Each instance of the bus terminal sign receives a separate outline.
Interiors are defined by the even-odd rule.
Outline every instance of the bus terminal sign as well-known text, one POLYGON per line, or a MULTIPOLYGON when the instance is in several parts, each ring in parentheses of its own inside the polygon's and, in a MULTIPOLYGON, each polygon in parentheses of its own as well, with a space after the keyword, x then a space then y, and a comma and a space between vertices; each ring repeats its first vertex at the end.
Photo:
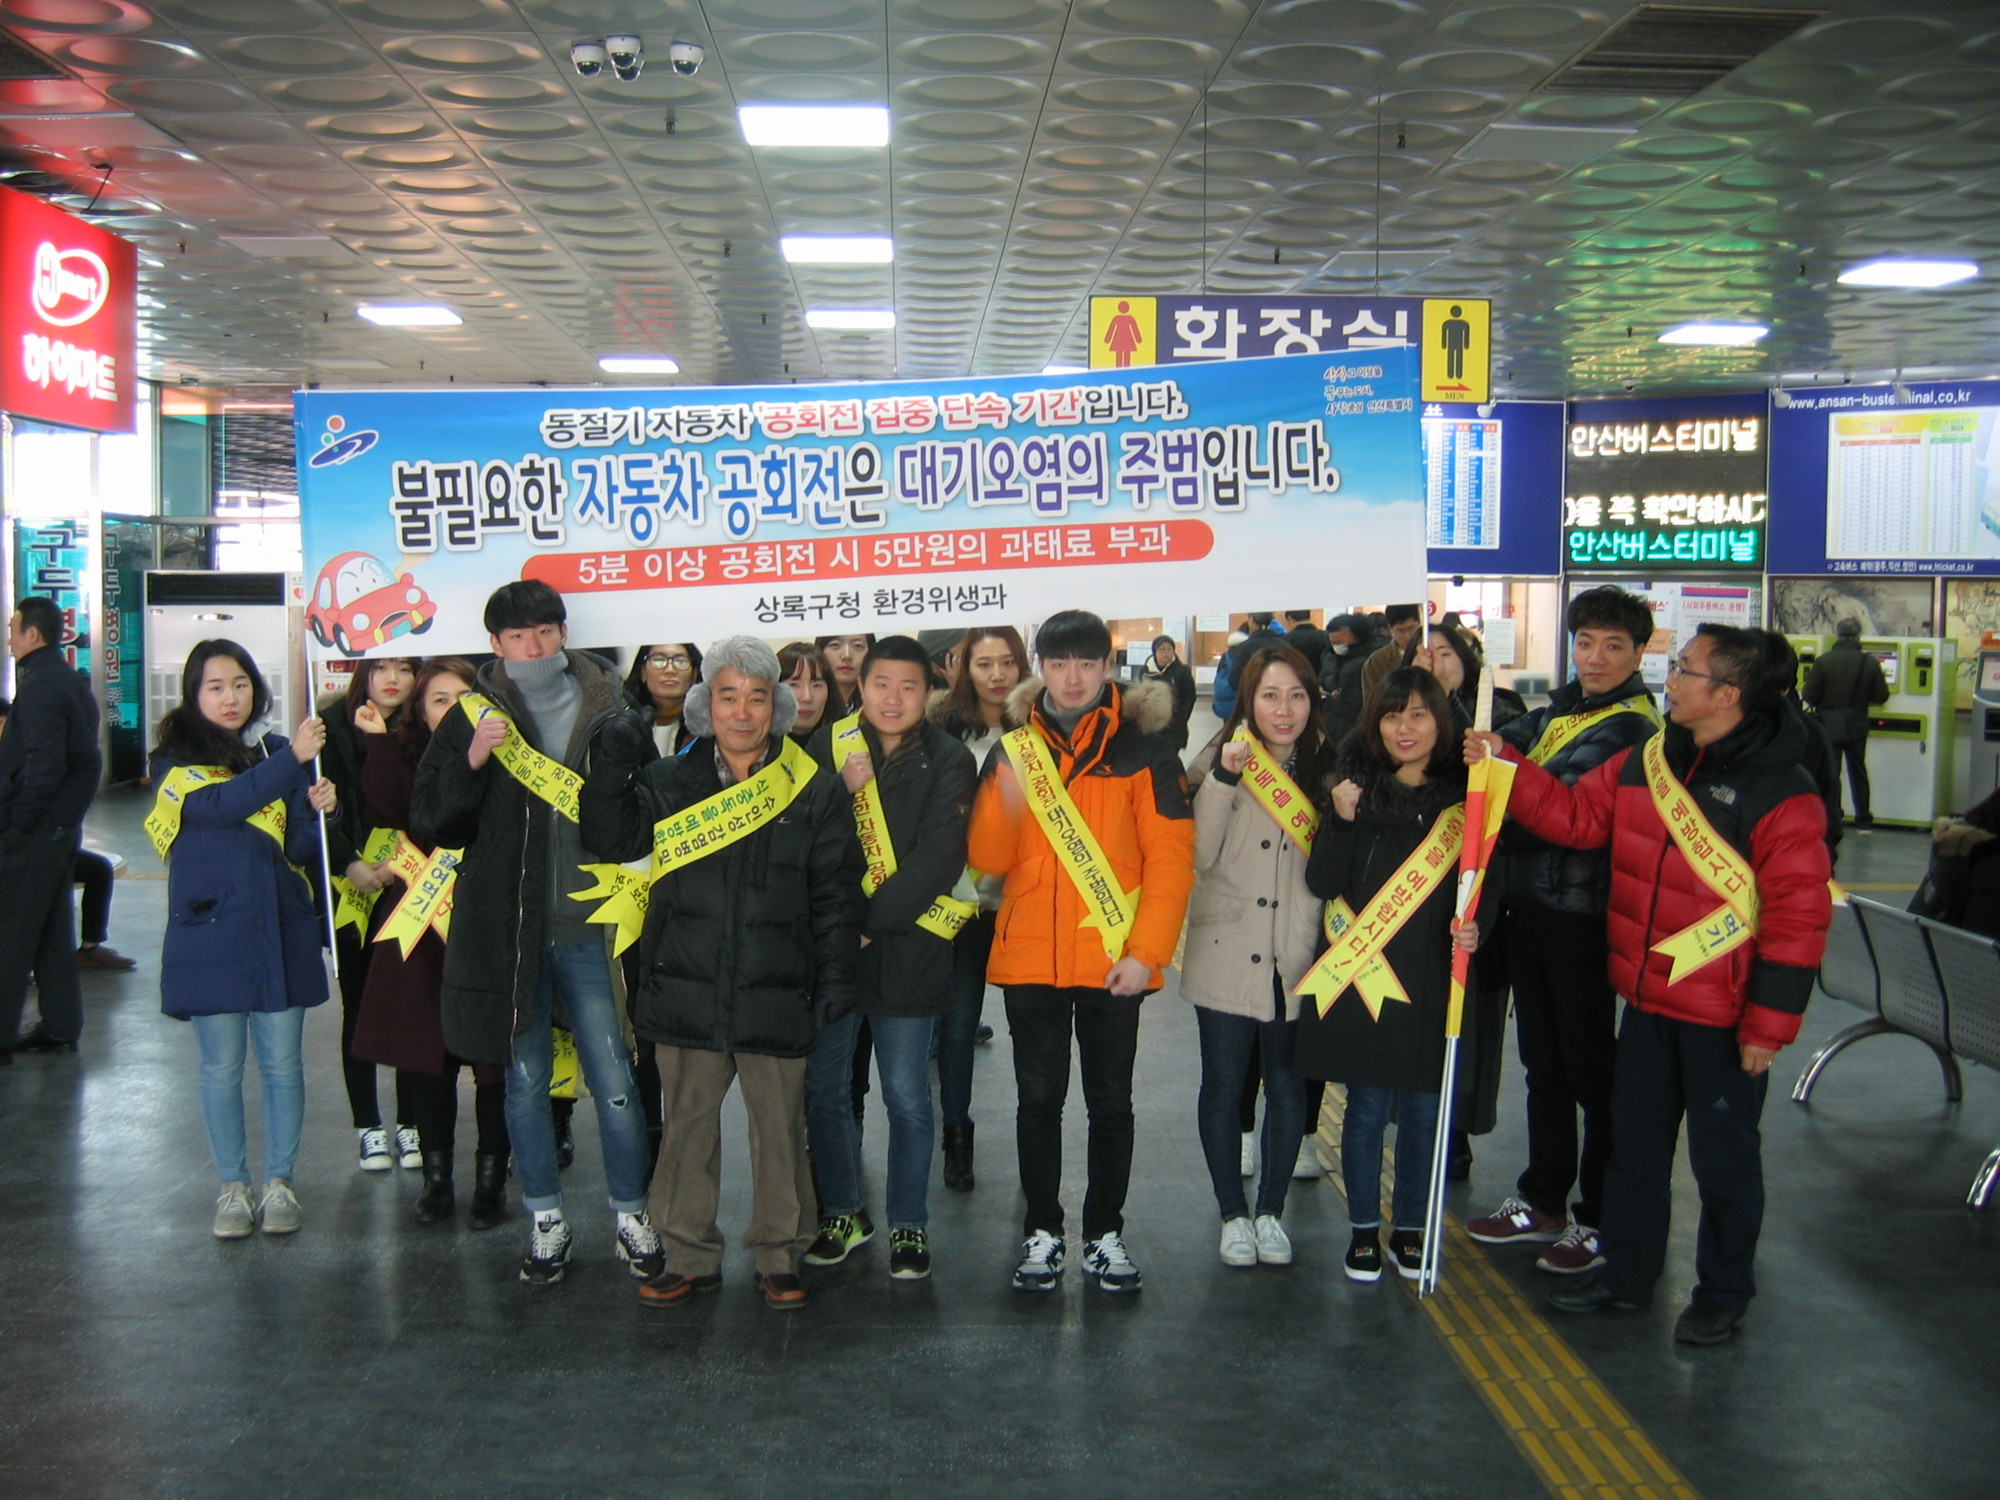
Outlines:
POLYGON ((134 424, 136 257, 131 244, 24 193, 0 187, 0 408, 22 418, 103 432, 131 432, 134 424))

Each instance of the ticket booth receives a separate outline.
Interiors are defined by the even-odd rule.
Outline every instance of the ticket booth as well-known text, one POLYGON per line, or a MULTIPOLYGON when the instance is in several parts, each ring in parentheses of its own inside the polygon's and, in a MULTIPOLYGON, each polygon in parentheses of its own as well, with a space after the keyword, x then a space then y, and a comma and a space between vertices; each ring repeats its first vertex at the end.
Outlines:
POLYGON ((1938 815, 1951 811, 1956 723, 1956 641, 1939 638, 1896 639, 1862 638, 1861 648, 1878 658, 1891 697, 1871 713, 1868 759, 1873 815, 1878 822, 1927 828, 1938 815))

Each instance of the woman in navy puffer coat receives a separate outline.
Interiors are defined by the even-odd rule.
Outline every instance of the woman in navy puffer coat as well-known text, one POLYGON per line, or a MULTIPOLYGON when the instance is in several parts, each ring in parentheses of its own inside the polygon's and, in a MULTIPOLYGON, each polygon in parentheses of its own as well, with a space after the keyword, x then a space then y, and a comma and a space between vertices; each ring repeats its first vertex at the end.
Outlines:
POLYGON ((222 1187, 214 1228, 217 1238, 241 1238, 252 1229, 241 1083, 247 1047, 254 1042, 262 1084, 266 1186, 261 1206, 266 1233, 290 1233, 299 1226, 299 1207, 290 1182, 303 1122, 303 1085, 300 1055, 304 1010, 328 999, 312 886, 302 871, 320 861, 318 813, 335 806, 331 781, 312 782, 310 765, 326 738, 320 719, 306 719, 294 740, 248 732, 269 710, 269 693, 247 650, 228 640, 210 640, 195 646, 183 672, 183 701, 162 719, 149 771, 158 797, 148 828, 169 866, 169 918, 162 951, 162 1008, 168 1015, 193 1021, 201 1060, 201 1100, 210 1148, 222 1187))

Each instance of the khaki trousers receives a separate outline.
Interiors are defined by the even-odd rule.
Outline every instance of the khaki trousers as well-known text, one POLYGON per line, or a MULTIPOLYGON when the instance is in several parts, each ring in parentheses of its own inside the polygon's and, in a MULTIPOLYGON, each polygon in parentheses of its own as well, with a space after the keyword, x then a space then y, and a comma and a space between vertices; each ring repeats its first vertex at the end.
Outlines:
POLYGON ((747 1114, 753 1195, 751 1220, 743 1241, 761 1274, 797 1273, 799 1257, 817 1236, 817 1207, 807 1158, 803 1102, 807 1060, 656 1045, 664 1103, 664 1137, 649 1199, 650 1218, 665 1240, 666 1270, 686 1276, 703 1276, 719 1272, 725 1242, 716 1220, 720 1191, 720 1109, 733 1080, 740 1080, 747 1114))

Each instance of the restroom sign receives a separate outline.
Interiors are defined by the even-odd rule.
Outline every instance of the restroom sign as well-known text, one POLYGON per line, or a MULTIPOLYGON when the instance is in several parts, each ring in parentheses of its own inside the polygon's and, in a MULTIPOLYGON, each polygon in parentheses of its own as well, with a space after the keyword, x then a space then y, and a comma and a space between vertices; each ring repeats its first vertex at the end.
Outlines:
POLYGON ((131 432, 134 426, 136 257, 131 244, 25 193, 0 187, 0 408, 15 416, 101 432, 131 432))

